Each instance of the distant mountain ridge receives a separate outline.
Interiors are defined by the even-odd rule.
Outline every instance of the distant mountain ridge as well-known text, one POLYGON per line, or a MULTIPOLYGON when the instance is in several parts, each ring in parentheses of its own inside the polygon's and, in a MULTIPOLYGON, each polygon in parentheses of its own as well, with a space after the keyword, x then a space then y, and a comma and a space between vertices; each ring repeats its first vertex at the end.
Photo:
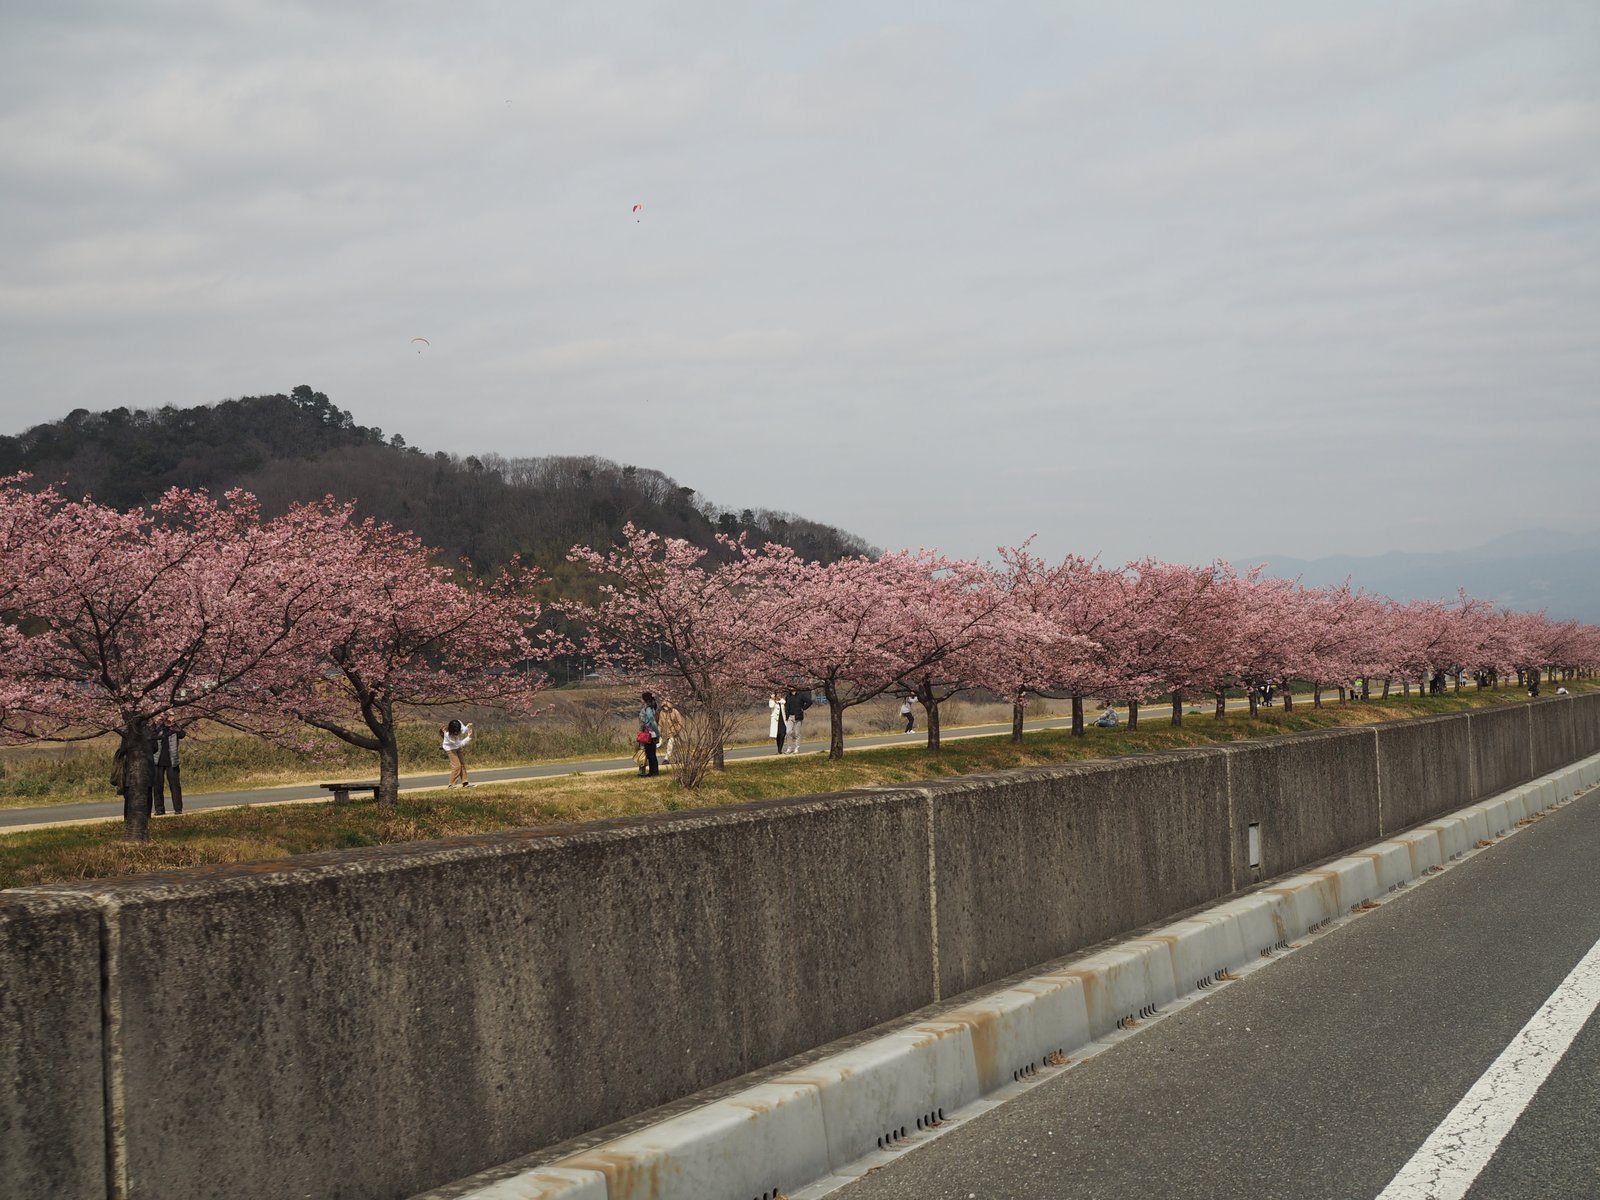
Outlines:
POLYGON ((721 553, 716 536, 747 534, 753 543, 778 542, 817 562, 877 551, 849 532, 786 512, 763 509, 726 510, 659 471, 591 456, 501 457, 427 453, 378 428, 360 425, 322 393, 302 384, 287 394, 248 396, 190 408, 75 410, 63 419, 0 438, 0 476, 29 471, 38 485, 56 483, 74 499, 87 495, 121 510, 151 502, 169 487, 206 488, 216 494, 237 486, 255 494, 269 515, 326 495, 356 500, 359 513, 410 531, 451 560, 466 558, 480 571, 492 570, 516 554, 577 587, 593 586, 587 572, 565 561, 575 543, 601 547, 620 542, 626 522, 721 553))
POLYGON ((1540 528, 1513 532, 1466 550, 1430 553, 1397 551, 1375 556, 1336 555, 1312 560, 1272 554, 1234 561, 1237 570, 1264 563, 1270 576, 1299 579, 1308 586, 1339 584, 1348 578, 1353 585, 1400 600, 1453 599, 1460 587, 1472 595, 1519 611, 1544 611, 1553 619, 1600 623, 1600 529, 1576 534, 1540 528))

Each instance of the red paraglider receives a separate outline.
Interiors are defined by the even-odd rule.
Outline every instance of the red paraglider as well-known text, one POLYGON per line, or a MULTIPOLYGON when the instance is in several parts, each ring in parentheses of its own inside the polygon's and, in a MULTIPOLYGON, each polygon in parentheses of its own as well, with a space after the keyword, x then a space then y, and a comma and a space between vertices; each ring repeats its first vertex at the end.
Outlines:
POLYGON ((635 215, 636 223, 639 223, 639 219, 637 215, 641 212, 644 207, 642 203, 635 203, 632 207, 632 211, 635 215))

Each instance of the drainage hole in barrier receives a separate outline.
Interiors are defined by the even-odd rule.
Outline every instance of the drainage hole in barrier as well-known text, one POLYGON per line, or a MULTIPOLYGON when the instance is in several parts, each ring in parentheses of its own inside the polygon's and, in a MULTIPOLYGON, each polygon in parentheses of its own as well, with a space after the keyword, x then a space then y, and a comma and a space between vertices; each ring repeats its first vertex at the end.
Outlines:
POLYGON ((942 1107, 936 1109, 938 1121, 942 1123, 945 1119, 942 1107))

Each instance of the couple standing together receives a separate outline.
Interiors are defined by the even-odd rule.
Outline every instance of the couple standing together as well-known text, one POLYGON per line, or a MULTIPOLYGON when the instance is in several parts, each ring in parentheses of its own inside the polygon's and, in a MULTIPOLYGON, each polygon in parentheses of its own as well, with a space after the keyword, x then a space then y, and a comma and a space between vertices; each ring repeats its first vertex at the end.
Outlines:
POLYGON ((769 736, 775 740, 778 753, 798 754, 800 745, 800 725, 804 718, 804 712, 812 705, 811 692, 797 689, 781 695, 775 692, 769 694, 769 736))
POLYGON ((664 761, 671 763, 675 738, 684 731, 684 717, 669 699, 664 698, 658 702, 651 692, 642 693, 643 706, 639 714, 639 729, 636 739, 635 761, 638 767, 640 776, 659 776, 659 763, 656 748, 658 742, 664 742, 664 761))

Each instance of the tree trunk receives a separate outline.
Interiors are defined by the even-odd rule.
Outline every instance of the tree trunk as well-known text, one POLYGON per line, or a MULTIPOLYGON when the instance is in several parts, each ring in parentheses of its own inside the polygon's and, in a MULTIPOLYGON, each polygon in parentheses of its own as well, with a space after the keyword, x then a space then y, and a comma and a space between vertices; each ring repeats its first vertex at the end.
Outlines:
MULTIPOLYGON (((715 738, 712 760, 713 769, 720 772, 726 771, 726 757, 725 734, 729 723, 725 718, 725 714, 720 705, 705 704, 704 713, 715 738)), ((683 737, 681 732, 678 736, 683 737)))
POLYGON ((131 843, 142 843, 150 840, 153 777, 151 735, 150 727, 141 716, 128 719, 121 736, 120 748, 124 758, 123 790, 125 830, 124 841, 131 843))
POLYGON ((1313 707, 1320 709, 1323 705, 1323 686, 1319 683, 1313 684, 1313 707))
POLYGON ((1288 681, 1285 681, 1282 688, 1283 703, 1283 707, 1286 714, 1293 711, 1293 695, 1290 687, 1288 681))
POLYGON ((829 758, 835 760, 843 759, 844 752, 843 714, 844 710, 837 698, 830 692, 828 696, 830 723, 830 735, 829 758))
POLYGON ((377 802, 380 807, 395 808, 398 796, 398 739, 393 724, 386 723, 375 729, 378 746, 379 774, 377 796, 377 802))
POLYGON ((1219 689, 1215 694, 1216 705, 1215 710, 1215 719, 1220 720, 1225 719, 1226 715, 1226 711, 1227 697, 1225 689, 1219 689))
POLYGON ((1011 741, 1015 744, 1023 742, 1024 716, 1024 700, 1020 697, 1014 700, 1012 710, 1012 732, 1011 741))
POLYGON ((1182 693, 1176 691, 1172 694, 1171 705, 1171 726, 1176 727, 1181 727, 1183 715, 1183 700, 1182 693))
POLYGON ((1082 739, 1086 734, 1083 701, 1082 695, 1074 694, 1071 699, 1071 735, 1082 739))
POLYGON ((941 747, 940 743, 941 729, 938 698, 933 694, 932 685, 924 684, 917 687, 917 698, 924 708, 928 750, 937 752, 941 747))
POLYGON ((1260 700, 1260 691, 1258 687, 1252 685, 1247 688, 1249 714, 1252 719, 1257 718, 1259 714, 1260 700))
POLYGON ((1137 700, 1129 700, 1128 705, 1129 716, 1127 727, 1130 732, 1136 730, 1138 726, 1139 704, 1137 700))

